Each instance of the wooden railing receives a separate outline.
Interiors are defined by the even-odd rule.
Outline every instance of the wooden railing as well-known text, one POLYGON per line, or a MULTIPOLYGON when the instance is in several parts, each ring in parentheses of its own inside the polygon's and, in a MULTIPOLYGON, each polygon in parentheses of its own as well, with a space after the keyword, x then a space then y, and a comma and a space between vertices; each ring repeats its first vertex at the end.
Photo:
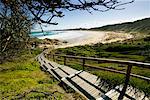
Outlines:
POLYGON ((142 79, 150 82, 150 78, 148 77, 143 76, 131 73, 132 66, 143 67, 141 68, 146 68, 150 69, 150 63, 137 62, 133 61, 131 61, 118 60, 110 59, 100 58, 86 57, 76 56, 64 55, 54 54, 56 55, 52 55, 54 62, 55 60, 55 56, 63 57, 64 59, 64 65, 68 64, 67 63, 67 58, 78 59, 82 60, 83 71, 86 68, 84 67, 96 68, 94 69, 105 70, 111 72, 122 74, 125 74, 126 75, 124 85, 122 90, 118 99, 121 100, 122 100, 125 94, 130 78, 130 76, 142 79), (98 67, 86 64, 86 60, 96 61, 100 62, 109 63, 113 63, 127 65, 127 69, 126 72, 113 69, 102 67, 98 67))

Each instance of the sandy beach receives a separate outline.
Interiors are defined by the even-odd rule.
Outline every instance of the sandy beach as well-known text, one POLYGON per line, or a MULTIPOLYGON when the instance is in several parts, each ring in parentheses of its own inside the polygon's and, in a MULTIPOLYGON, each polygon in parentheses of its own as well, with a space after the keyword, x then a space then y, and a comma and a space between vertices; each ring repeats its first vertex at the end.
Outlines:
MULTIPOLYGON (((76 46, 89 44, 88 45, 99 43, 109 43, 118 41, 122 41, 128 39, 133 38, 133 36, 129 34, 125 33, 110 32, 100 31, 65 31, 63 34, 63 32, 59 34, 54 35, 50 37, 45 37, 43 38, 57 39, 61 41, 67 41, 67 43, 63 43, 59 45, 53 45, 55 49, 56 48, 60 48, 71 47, 76 46)), ((51 47, 51 45, 45 45, 47 44, 43 45, 47 47, 51 47)), ((44 47, 43 46, 42 44, 40 47, 44 47)))
POLYGON ((79 32, 86 34, 82 36, 77 38, 74 38, 70 40, 65 40, 69 42, 67 44, 57 45, 56 44, 55 48, 61 48, 70 47, 82 45, 87 45, 87 44, 89 45, 99 43, 109 43, 118 41, 122 41, 128 39, 133 38, 133 36, 129 34, 125 33, 108 32, 107 32, 101 31, 81 31, 79 32))

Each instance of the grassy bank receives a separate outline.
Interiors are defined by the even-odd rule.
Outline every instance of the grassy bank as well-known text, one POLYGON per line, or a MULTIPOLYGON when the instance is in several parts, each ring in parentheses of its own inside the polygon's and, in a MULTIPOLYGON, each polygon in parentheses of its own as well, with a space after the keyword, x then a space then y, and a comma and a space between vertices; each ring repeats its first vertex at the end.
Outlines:
POLYGON ((59 54, 64 54, 78 56, 97 57, 108 58, 112 58, 126 60, 131 60, 145 62, 150 62, 150 36, 148 37, 147 37, 135 40, 126 40, 122 42, 116 41, 118 42, 104 44, 100 43, 93 45, 78 46, 66 48, 64 49, 57 49, 55 52, 59 54))
POLYGON ((88 30, 103 31, 122 31, 127 33, 138 34, 136 33, 146 34, 150 34, 150 18, 147 18, 139 20, 133 22, 129 22, 117 24, 108 25, 100 27, 92 28, 88 30))
MULTIPOLYGON (((78 56, 85 56, 90 57, 88 56, 95 57, 108 58, 113 59, 130 60, 144 62, 150 62, 150 37, 146 37, 144 38, 133 40, 127 40, 122 42, 118 42, 107 44, 102 44, 100 43, 93 45, 79 46, 62 49, 57 49, 55 52, 58 54, 62 54, 78 56)), ((86 70, 100 77, 108 82, 113 85, 115 85, 122 84, 124 81, 124 75, 119 74, 115 74, 111 72, 106 71, 96 70, 90 68, 86 68, 86 70)), ((149 82, 140 79, 134 78, 132 76, 130 83, 132 86, 137 88, 143 91, 148 95, 150 95, 150 86, 149 82)), ((99 67, 105 67, 122 71, 126 71, 126 67, 117 64, 103 63, 94 62, 90 61, 86 61, 86 64, 88 64, 99 67)), ((140 68, 136 66, 133 66, 132 71, 132 73, 148 77, 150 77, 150 69, 146 68, 140 68)), ((75 62, 78 60, 68 59, 67 64, 72 67, 79 70, 82 70, 82 65, 81 65, 78 63, 75 62)), ((61 61, 57 61, 62 64, 63 62, 61 61)), ((60 58, 59 58, 57 59, 64 60, 60 58)))
POLYGON ((55 80, 52 76, 40 70, 40 66, 38 62, 34 59, 36 55, 40 53, 42 51, 40 50, 35 50, 31 52, 31 54, 26 51, 21 54, 23 55, 19 55, 21 56, 17 58, 12 61, 8 62, 6 62, 0 65, 0 99, 7 99, 5 100, 12 99, 44 99, 65 100, 69 100, 75 98, 81 100, 84 98, 82 97, 76 93, 66 93, 63 88, 58 85, 59 83, 59 82, 55 80))

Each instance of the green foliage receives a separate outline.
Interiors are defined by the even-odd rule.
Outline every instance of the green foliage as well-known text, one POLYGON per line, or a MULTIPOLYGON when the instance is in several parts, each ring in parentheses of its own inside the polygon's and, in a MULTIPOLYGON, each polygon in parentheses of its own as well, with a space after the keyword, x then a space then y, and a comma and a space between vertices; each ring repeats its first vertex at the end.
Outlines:
POLYGON ((108 81, 106 82, 113 86, 119 85, 123 83, 124 83, 124 75, 119 74, 115 74, 111 72, 103 71, 99 71, 101 70, 97 71, 91 71, 91 73, 96 75, 100 77, 100 78, 106 80, 104 81, 108 81))
POLYGON ((134 88, 138 88, 138 89, 143 91, 146 95, 150 96, 150 86, 149 81, 145 81, 140 79, 131 77, 130 81, 130 85, 134 87, 134 88))
POLYGON ((90 45, 82 46, 71 47, 63 49, 58 49, 57 48, 56 53, 61 54, 73 55, 78 56, 87 56, 96 57, 113 58, 127 60, 141 61, 144 62, 150 62, 149 57, 150 59, 150 44, 149 37, 144 37, 146 38, 142 38, 137 40, 132 40, 124 41, 123 43, 115 42, 116 43, 103 44, 99 43, 91 46, 90 45))
MULTIPOLYGON (((22 55, 16 59, 10 62, 6 62, 2 64, 0 64, 0 99, 8 99, 6 100, 13 99, 35 99, 39 99, 43 100, 47 99, 54 100, 52 99, 63 100, 69 99, 72 97, 68 97, 72 94, 68 95, 61 87, 58 86, 59 82, 54 79, 50 74, 43 72, 40 70, 40 66, 39 64, 35 59, 37 53, 41 52, 41 50, 34 50, 33 49, 32 54, 28 54, 28 51, 22 52, 22 55)), ((76 94, 76 98, 78 98, 81 96, 77 96, 76 94)), ((81 98, 83 98, 82 96, 81 98)))
POLYGON ((0 1, 0 34, 0 40, 1 38, 0 45, 0 61, 4 60, 8 58, 13 58, 13 56, 17 55, 20 51, 25 49, 27 46, 27 42, 29 38, 29 36, 28 34, 30 30, 31 24, 31 20, 27 17, 29 17, 29 14, 25 11, 24 13, 24 10, 20 4, 19 4, 17 0, 12 0, 8 2, 10 3, 4 3, 4 1, 0 1))
MULTIPOLYGON (((0 66, 1 71, 0 72, 0 91, 1 93, 0 98, 10 99, 17 97, 17 95, 18 95, 30 90, 35 89, 38 87, 42 87, 42 85, 40 86, 41 85, 37 82, 42 81, 44 83, 47 79, 48 81, 48 76, 41 72, 39 68, 39 64, 30 57, 33 55, 27 56, 30 58, 26 59, 27 55, 19 58, 23 58, 20 60, 16 60, 12 62, 8 62, 1 65, 0 66)), ((56 83, 54 82, 47 82, 45 85, 47 84, 50 85, 56 83)))

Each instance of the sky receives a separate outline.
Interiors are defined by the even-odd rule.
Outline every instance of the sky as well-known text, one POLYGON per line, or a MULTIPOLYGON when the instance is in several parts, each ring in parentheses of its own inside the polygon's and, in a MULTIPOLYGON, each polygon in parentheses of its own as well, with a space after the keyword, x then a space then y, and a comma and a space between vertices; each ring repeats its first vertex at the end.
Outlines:
MULTIPOLYGON (((48 27, 42 26, 43 30, 54 30, 63 29, 80 28, 87 28, 98 27, 106 25, 120 23, 133 21, 141 19, 150 17, 150 0, 136 0, 133 3, 122 6, 119 8, 126 8, 123 10, 110 10, 106 12, 103 12, 93 11, 91 15, 88 11, 71 11, 73 12, 68 11, 64 13, 66 15, 62 18, 56 18, 52 21, 58 22, 58 25, 45 25, 48 27)), ((40 29, 38 25, 36 28, 38 30, 40 29)), ((128 0, 121 0, 124 1, 130 1, 128 0)))

